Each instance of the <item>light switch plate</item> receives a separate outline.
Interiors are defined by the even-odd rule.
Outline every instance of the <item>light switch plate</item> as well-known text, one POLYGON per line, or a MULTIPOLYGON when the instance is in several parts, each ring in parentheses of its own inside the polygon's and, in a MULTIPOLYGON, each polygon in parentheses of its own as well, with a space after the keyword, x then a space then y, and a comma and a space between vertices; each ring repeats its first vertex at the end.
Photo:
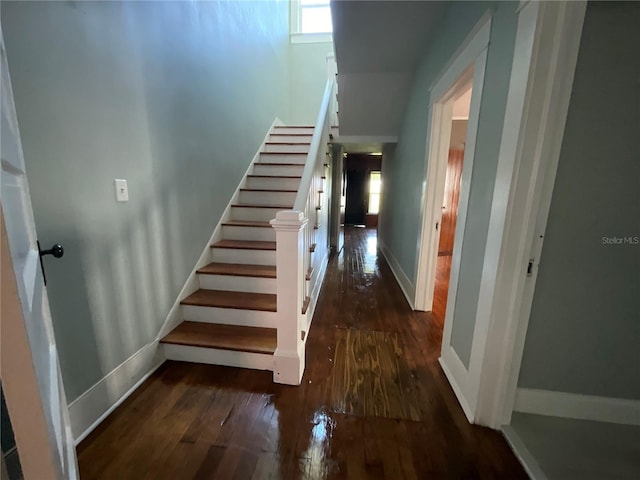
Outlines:
POLYGON ((127 183, 127 179, 115 179, 114 181, 116 194, 116 198, 117 202, 125 202, 129 201, 129 196, 127 183))

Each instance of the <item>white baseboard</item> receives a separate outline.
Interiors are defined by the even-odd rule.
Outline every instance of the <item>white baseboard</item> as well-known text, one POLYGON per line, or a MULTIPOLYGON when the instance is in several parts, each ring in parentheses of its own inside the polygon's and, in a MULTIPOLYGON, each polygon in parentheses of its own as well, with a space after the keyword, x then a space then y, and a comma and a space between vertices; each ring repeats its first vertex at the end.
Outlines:
POLYGON ((378 247, 385 258, 407 301, 412 310, 415 310, 414 302, 415 294, 415 287, 391 252, 382 241, 379 237, 378 239, 378 247))
POLYGON ((158 348, 157 341, 143 347, 122 363, 70 404, 69 411, 72 434, 76 445, 86 437, 92 431, 152 374, 165 360, 158 348))
POLYGON ((506 424, 502 429, 503 435, 507 441, 515 455, 518 459, 529 477, 534 480, 548 480, 548 478, 534 458, 520 437, 512 427, 506 424))
POLYGON ((634 400, 585 395, 563 392, 522 388, 518 388, 516 392, 514 411, 533 414, 613 423, 640 426, 640 401, 634 400))

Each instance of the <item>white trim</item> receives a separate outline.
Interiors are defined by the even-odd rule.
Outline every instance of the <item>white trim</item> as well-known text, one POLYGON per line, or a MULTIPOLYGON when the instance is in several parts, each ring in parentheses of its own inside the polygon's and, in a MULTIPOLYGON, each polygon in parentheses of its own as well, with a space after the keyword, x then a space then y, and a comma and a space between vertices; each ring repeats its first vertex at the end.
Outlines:
POLYGON ((481 424, 496 428, 509 423, 514 400, 537 270, 534 265, 532 277, 525 276, 529 258, 539 259, 566 119, 579 47, 586 2, 527 2, 520 10, 512 70, 485 254, 475 326, 476 332, 487 332, 474 340, 470 370, 477 385, 476 420, 481 424))
POLYGON ((202 253, 185 282, 169 312, 156 338, 157 341, 165 336, 180 324, 183 320, 182 310, 180 302, 189 295, 199 289, 199 281, 197 270, 212 262, 212 253, 211 245, 222 239, 222 224, 230 219, 231 211, 231 205, 236 203, 240 190, 246 183, 246 176, 251 173, 253 165, 259 161, 260 154, 269 138, 274 127, 284 125, 280 119, 276 117, 269 128, 262 142, 252 160, 249 164, 242 178, 227 205, 222 215, 211 236, 203 248, 202 253))
POLYGON ((397 260, 383 242, 381 238, 378 238, 378 247, 388 264, 411 309, 414 309, 413 299, 415 296, 415 291, 411 281, 402 268, 397 260))
POLYGON ((449 90, 451 86, 456 80, 475 60, 489 45, 491 28, 491 11, 486 11, 466 37, 459 47, 453 54, 450 60, 442 70, 429 89, 430 93, 430 103, 437 101, 449 90))
MULTIPOLYGON (((466 225, 466 217, 475 153, 475 148, 486 65, 487 51, 491 26, 491 17, 486 14, 474 28, 445 70, 431 89, 430 104, 429 142, 427 156, 425 195, 423 207, 421 233, 417 247, 415 291, 415 305, 418 310, 431 311, 435 284, 438 245, 440 230, 435 228, 436 223, 440 223, 442 214, 441 207, 446 177, 446 168, 450 139, 452 114, 455 97, 471 83, 472 91, 468 125, 467 129, 465 154, 458 205, 458 217, 456 228, 453 254, 448 299, 447 316, 452 318, 457 289, 462 242, 466 225)), ((445 333, 448 322, 445 318, 445 333)))
POLYGON ((439 361, 441 367, 450 384, 459 403, 469 422, 473 423, 474 417, 473 411, 466 400, 466 393, 458 382, 458 379, 462 378, 466 378, 466 371, 461 361, 456 353, 449 344, 443 351, 439 361))
POLYGON ((306 344, 309 335, 308 334, 313 318, 320 294, 328 264, 329 253, 330 249, 326 248, 324 258, 321 260, 319 273, 315 280, 315 283, 312 291, 310 295, 310 304, 305 315, 307 318, 307 333, 305 336, 304 343, 306 344))
POLYGON ((628 425, 640 426, 640 400, 635 400, 577 394, 564 392, 532 389, 518 388, 515 397, 514 411, 525 413, 557 417, 605 422, 628 425))
POLYGON ((333 33, 290 33, 290 43, 295 44, 318 43, 333 43, 333 33))
POLYGON ((505 438, 529 477, 535 480, 548 480, 548 478, 522 440, 515 430, 510 426, 504 426, 502 431, 505 438))
POLYGON ((237 351, 173 344, 162 344, 162 350, 167 359, 179 361, 217 365, 258 370, 274 370, 274 355, 270 354, 237 351))
POLYGON ((88 435, 147 379, 164 361, 159 351, 157 341, 143 347, 119 365, 69 405, 70 422, 75 445, 77 445, 88 435))

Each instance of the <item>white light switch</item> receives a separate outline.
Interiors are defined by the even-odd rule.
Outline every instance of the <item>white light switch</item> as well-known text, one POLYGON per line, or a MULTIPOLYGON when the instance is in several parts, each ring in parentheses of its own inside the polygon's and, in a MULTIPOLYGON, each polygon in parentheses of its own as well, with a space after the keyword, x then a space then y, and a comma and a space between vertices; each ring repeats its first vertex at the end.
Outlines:
POLYGON ((114 179, 116 194, 116 200, 119 202, 125 202, 129 201, 129 196, 127 184, 127 180, 123 179, 114 179))

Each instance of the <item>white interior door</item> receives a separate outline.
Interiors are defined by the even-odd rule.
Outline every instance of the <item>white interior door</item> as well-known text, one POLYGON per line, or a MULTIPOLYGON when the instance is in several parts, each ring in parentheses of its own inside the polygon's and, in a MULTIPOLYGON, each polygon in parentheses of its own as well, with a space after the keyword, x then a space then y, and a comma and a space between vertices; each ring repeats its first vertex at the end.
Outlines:
POLYGON ((25 479, 77 479, 77 467, 75 449, 71 433, 67 403, 61 377, 47 294, 43 281, 34 220, 3 38, 0 30, 1 76, 1 135, 0 139, 1 163, 0 192, 2 220, 2 284, 1 323, 2 329, 1 374, 8 410, 14 430, 16 442, 25 479))

